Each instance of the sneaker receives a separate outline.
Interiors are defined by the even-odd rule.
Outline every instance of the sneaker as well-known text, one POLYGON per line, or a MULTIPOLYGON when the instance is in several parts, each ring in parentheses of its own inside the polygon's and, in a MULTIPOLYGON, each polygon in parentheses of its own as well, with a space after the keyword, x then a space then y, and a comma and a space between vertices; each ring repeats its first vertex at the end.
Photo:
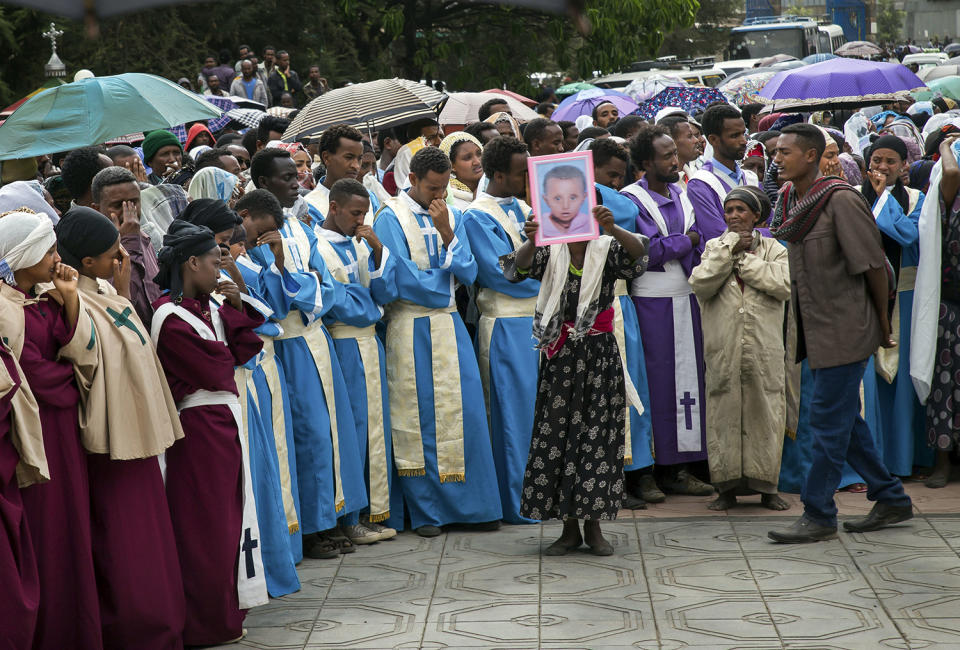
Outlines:
POLYGON ((655 478, 652 474, 643 474, 639 480, 639 495, 646 503, 661 503, 665 501, 666 496, 662 490, 657 485, 655 478))
POLYGON ((362 523, 342 527, 345 535, 354 545, 363 545, 372 544, 380 541, 380 536, 376 531, 372 530, 362 523))
POLYGON ((398 533, 395 529, 385 526, 375 522, 371 522, 367 520, 362 520, 362 523, 365 527, 379 535, 379 541, 383 541, 390 540, 396 537, 398 533))
POLYGON ((698 479, 692 475, 685 469, 682 469, 677 472, 676 478, 668 483, 664 483, 664 488, 669 492, 675 494, 698 496, 709 496, 713 494, 715 490, 712 486, 698 479))

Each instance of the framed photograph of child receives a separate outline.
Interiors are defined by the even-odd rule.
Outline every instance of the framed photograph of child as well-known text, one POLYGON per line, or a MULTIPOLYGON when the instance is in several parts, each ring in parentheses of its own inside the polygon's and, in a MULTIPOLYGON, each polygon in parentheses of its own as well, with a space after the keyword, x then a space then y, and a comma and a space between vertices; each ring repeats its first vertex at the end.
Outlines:
POLYGON ((536 219, 540 226, 537 231, 535 243, 539 246, 590 240, 599 238, 599 224, 593 217, 593 209, 596 204, 592 152, 588 151, 574 152, 528 158, 528 168, 531 202, 536 219))

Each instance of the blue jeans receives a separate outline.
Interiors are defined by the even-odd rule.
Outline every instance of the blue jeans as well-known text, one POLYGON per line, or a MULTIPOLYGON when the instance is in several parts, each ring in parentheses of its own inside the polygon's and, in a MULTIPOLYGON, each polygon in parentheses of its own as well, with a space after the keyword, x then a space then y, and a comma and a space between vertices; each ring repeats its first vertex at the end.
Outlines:
POLYGON ((894 506, 904 506, 912 504, 899 479, 891 475, 884 465, 867 424, 860 415, 859 388, 867 361, 863 361, 850 364, 813 370, 814 385, 810 411, 810 430, 813 437, 812 463, 803 486, 801 497, 807 517, 820 524, 835 527, 837 523, 837 510, 833 495, 839 485, 845 459, 868 485, 867 498, 872 501, 882 501, 894 506))

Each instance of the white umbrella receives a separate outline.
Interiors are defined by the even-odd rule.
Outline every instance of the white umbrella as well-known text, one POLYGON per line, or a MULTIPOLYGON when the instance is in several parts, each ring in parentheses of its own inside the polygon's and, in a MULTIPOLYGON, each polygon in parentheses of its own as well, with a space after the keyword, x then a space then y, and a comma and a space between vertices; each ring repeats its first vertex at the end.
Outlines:
POLYGON ((440 113, 438 121, 442 124, 465 125, 479 120, 478 111, 483 104, 494 98, 501 98, 507 104, 514 118, 521 122, 526 122, 540 117, 536 112, 519 101, 509 96, 487 92, 457 92, 450 93, 446 104, 440 113))
POLYGON ((689 85, 683 79, 667 74, 656 74, 632 81, 623 91, 639 103, 646 101, 668 87, 684 87, 689 85))

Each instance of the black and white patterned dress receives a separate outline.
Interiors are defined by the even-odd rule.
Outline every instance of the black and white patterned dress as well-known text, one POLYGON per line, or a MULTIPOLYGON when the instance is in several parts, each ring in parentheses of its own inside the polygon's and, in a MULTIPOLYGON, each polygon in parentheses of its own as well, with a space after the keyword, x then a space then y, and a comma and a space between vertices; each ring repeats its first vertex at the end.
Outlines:
POLYGON ((951 451, 960 441, 960 415, 956 409, 960 401, 960 211, 955 209, 942 212, 941 294, 936 355, 930 394, 926 402, 927 445, 939 451, 951 451))
MULTIPOLYGON (((623 371, 615 335, 611 332, 586 336, 577 341, 568 340, 551 360, 541 354, 533 435, 524 478, 520 514, 534 520, 577 518, 591 520, 614 519, 620 507, 623 484, 626 403, 623 371)), ((631 280, 645 271, 646 257, 634 262, 618 242, 614 241, 610 247, 599 296, 599 311, 611 308, 616 280, 631 280)), ((564 321, 575 321, 581 281, 580 273, 571 268, 568 272, 560 307, 564 321)), ((549 247, 539 247, 527 277, 540 280, 546 269, 550 253, 549 247)), ((507 279, 517 276, 514 254, 502 258, 507 279)))

